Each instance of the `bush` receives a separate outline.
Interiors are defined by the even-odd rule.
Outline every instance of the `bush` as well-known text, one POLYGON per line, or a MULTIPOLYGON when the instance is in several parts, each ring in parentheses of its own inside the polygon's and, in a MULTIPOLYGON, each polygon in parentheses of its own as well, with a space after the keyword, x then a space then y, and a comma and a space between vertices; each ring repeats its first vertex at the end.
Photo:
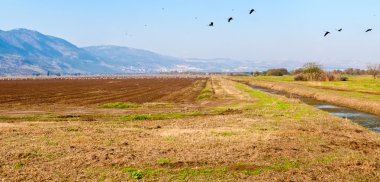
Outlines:
POLYGON ((348 77, 342 76, 340 77, 340 81, 348 81, 349 80, 348 77))
POLYGON ((139 180, 143 178, 144 177, 144 173, 141 171, 134 171, 131 173, 131 177, 134 179, 139 180))
POLYGON ((342 77, 340 72, 327 72, 323 71, 322 66, 317 63, 313 62, 309 62, 311 63, 306 63, 303 67, 294 71, 293 74, 295 74, 294 80, 297 81, 348 81, 348 77, 342 77))
POLYGON ((269 76, 282 76, 287 75, 289 74, 288 70, 284 68, 279 68, 281 69, 271 69, 267 70, 267 71, 266 75, 269 76))
POLYGON ((294 80, 297 81, 307 81, 307 78, 302 74, 297 74, 296 76, 295 74, 294 80))

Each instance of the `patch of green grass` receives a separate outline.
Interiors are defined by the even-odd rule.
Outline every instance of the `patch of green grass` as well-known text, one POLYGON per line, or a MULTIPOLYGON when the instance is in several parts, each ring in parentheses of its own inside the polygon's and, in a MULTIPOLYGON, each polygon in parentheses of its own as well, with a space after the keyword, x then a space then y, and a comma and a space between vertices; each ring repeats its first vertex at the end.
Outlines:
POLYGON ((268 171, 286 171, 291 169, 298 168, 300 165, 300 163, 292 161, 289 161, 287 160, 280 163, 275 164, 261 167, 255 170, 247 170, 242 172, 243 174, 250 175, 258 175, 268 171))
POLYGON ((198 94, 197 100, 201 101, 206 100, 212 99, 214 94, 212 88, 211 81, 207 81, 207 82, 204 88, 199 95, 198 94))
POLYGON ((47 145, 54 146, 58 145, 58 142, 50 140, 49 139, 46 143, 47 145))
POLYGON ((171 163, 171 160, 167 158, 162 158, 157 160, 157 164, 162 165, 166 165, 171 163))
POLYGON ((157 120, 174 119, 186 117, 198 116, 203 115, 202 113, 198 112, 190 112, 188 113, 169 113, 151 114, 132 115, 130 115, 121 117, 121 120, 126 121, 131 121, 148 120, 157 120))
POLYGON ((57 159, 57 158, 56 154, 52 153, 48 153, 46 156, 46 157, 49 161, 53 161, 53 160, 57 159))
POLYGON ((128 102, 116 102, 114 103, 109 103, 103 104, 97 107, 100 107, 98 108, 113 109, 121 109, 138 108, 142 106, 139 104, 128 102))
POLYGON ((17 119, 16 117, 4 116, 0 116, 0 121, 7 121, 17 119))
POLYGON ((231 136, 235 136, 239 134, 236 132, 222 131, 224 132, 211 131, 211 133, 215 135, 227 137, 231 136))
POLYGON ((129 173, 131 179, 139 180, 145 177, 149 176, 154 175, 160 172, 160 170, 146 169, 137 169, 130 167, 124 167, 120 169, 122 170, 120 171, 124 172, 129 173))
POLYGON ((152 102, 154 103, 144 103, 143 107, 146 108, 174 108, 175 106, 175 104, 174 103, 164 102, 160 103, 156 103, 152 102))
POLYGON ((18 163, 17 161, 14 165, 14 168, 17 169, 21 169, 24 165, 20 160, 18 163))
POLYGON ((257 98, 260 100, 254 104, 258 108, 263 108, 263 107, 275 109, 280 110, 286 110, 290 108, 291 106, 291 104, 280 100, 280 99, 277 98, 269 95, 263 92, 255 90, 250 88, 246 85, 239 83, 237 83, 236 88, 239 90, 247 93, 253 97, 257 98))
POLYGON ((213 93, 212 90, 208 89, 210 88, 206 88, 202 90, 200 94, 197 98, 197 100, 207 100, 212 98, 213 97, 213 93))
POLYGON ((177 140, 177 138, 175 137, 170 136, 166 137, 163 137, 162 140, 168 142, 173 142, 177 140))
POLYGON ((70 132, 78 132, 81 130, 79 128, 73 127, 69 127, 65 129, 65 131, 70 132))

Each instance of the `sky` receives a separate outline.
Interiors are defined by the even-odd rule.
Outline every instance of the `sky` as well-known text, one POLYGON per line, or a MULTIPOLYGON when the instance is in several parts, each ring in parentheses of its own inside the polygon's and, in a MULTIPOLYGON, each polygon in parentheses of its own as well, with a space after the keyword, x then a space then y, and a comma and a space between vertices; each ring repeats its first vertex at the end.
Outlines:
POLYGON ((153 51, 161 54, 184 58, 227 58, 244 60, 275 62, 298 61, 303 62, 314 61, 326 64, 363 66, 372 63, 380 63, 380 0, 374 0, 204 0, 16 0, 0 0, 0 30, 9 30, 17 28, 24 28, 36 30, 42 33, 63 38, 80 47, 99 45, 115 45, 131 47, 153 51), (324 31, 331 31, 331 35, 323 38, 324 31), (216 24, 214 28, 206 26, 212 21, 216 24), (256 11, 252 16, 248 13, 253 7, 256 11), (363 32, 370 27, 374 32, 367 33, 363 32), (227 23, 228 17, 233 17, 234 21, 227 23), (343 32, 336 32, 337 28, 343 28, 343 32))

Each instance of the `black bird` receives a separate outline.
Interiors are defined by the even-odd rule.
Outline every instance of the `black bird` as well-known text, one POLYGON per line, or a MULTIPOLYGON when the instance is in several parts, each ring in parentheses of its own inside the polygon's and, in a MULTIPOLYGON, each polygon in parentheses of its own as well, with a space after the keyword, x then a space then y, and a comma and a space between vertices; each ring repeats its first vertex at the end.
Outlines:
POLYGON ((208 25, 211 27, 215 26, 214 25, 214 22, 212 22, 208 25))
POLYGON ((342 32, 343 29, 341 28, 336 30, 339 32, 342 32))
POLYGON ((324 38, 325 37, 329 34, 331 33, 329 31, 325 31, 327 32, 324 34, 324 38))
POLYGON ((253 9, 251 9, 249 14, 251 14, 256 11, 253 9))
POLYGON ((368 33, 366 32, 370 32, 374 29, 368 29, 364 32, 368 33))
POLYGON ((228 20, 228 22, 231 22, 233 19, 233 17, 230 17, 228 20))

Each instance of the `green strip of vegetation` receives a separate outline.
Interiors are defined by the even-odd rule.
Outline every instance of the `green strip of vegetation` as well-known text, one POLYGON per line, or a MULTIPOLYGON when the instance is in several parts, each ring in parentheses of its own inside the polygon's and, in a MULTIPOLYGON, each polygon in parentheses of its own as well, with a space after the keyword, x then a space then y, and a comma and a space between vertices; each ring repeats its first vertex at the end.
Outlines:
POLYGON ((6 121, 18 119, 16 117, 2 116, 0 116, 0 121, 6 121))
POLYGON ((212 179, 218 178, 216 179, 222 179, 223 177, 227 172, 227 168, 217 168, 209 169, 205 168, 207 169, 184 169, 179 171, 178 176, 179 180, 186 181, 196 178, 200 176, 208 177, 212 179))
POLYGON ((192 169, 188 169, 174 170, 166 168, 158 169, 137 169, 130 167, 122 167, 121 171, 129 174, 131 179, 139 180, 144 179, 154 179, 158 177, 166 176, 168 173, 170 177, 171 175, 171 180, 178 181, 176 180, 184 181, 188 181, 194 179, 196 179, 200 177, 208 179, 223 179, 223 175, 224 177, 228 171, 228 168, 224 167, 220 168, 212 168, 192 169))
POLYGON ((239 134, 236 132, 222 131, 224 132, 211 131, 211 135, 212 134, 220 136, 228 137, 231 136, 235 136, 239 134))
POLYGON ((259 99, 259 101, 255 103, 255 106, 258 107, 268 107, 277 109, 282 110, 286 110, 290 108, 291 106, 291 104, 283 101, 275 97, 270 96, 263 92, 258 91, 250 88, 246 85, 239 83, 237 83, 236 88, 241 91, 245 92, 251 95, 251 96, 259 99))
POLYGON ((112 109, 121 109, 138 108, 142 106, 139 104, 128 102, 116 102, 114 103, 108 103, 100 105, 99 108, 112 109))
POLYGON ((292 161, 285 161, 280 163, 266 166, 262 167, 257 168, 259 169, 253 170, 249 170, 243 171, 243 174, 250 175, 258 175, 268 171, 286 171, 291 169, 298 168, 300 165, 300 163, 292 161))
POLYGON ((197 100, 201 101, 206 100, 212 99, 212 98, 214 94, 212 88, 212 86, 210 81, 211 80, 207 81, 205 88, 202 90, 200 94, 197 98, 197 100))
POLYGON ((146 177, 156 174, 160 172, 160 170, 146 169, 136 169, 129 167, 125 167, 121 169, 122 172, 126 172, 130 174, 130 178, 137 180, 139 180, 145 177, 146 177))
POLYGON ((150 114, 131 115, 126 116, 122 116, 121 119, 124 121, 131 121, 148 120, 157 120, 174 119, 186 117, 197 116, 204 115, 203 113, 197 112, 191 112, 189 113, 168 113, 150 114))
MULTIPOLYGON (((301 167, 301 163, 285 160, 285 161, 275 164, 259 167, 254 170, 240 170, 228 167, 199 168, 190 168, 178 169, 166 168, 150 169, 144 168, 142 169, 138 169, 130 167, 124 167, 120 169, 121 171, 129 174, 131 179, 139 180, 144 179, 154 179, 161 176, 171 176, 171 180, 189 181, 200 179, 207 180, 223 179, 226 175, 231 174, 237 175, 241 174, 248 175, 259 175, 266 172, 271 171, 285 171, 301 167)), ((171 161, 167 159, 160 159, 157 163, 161 165, 164 164, 169 164, 171 161)))
POLYGON ((157 159, 157 164, 162 165, 166 165, 171 163, 171 159, 166 158, 162 158, 158 160, 157 159))

